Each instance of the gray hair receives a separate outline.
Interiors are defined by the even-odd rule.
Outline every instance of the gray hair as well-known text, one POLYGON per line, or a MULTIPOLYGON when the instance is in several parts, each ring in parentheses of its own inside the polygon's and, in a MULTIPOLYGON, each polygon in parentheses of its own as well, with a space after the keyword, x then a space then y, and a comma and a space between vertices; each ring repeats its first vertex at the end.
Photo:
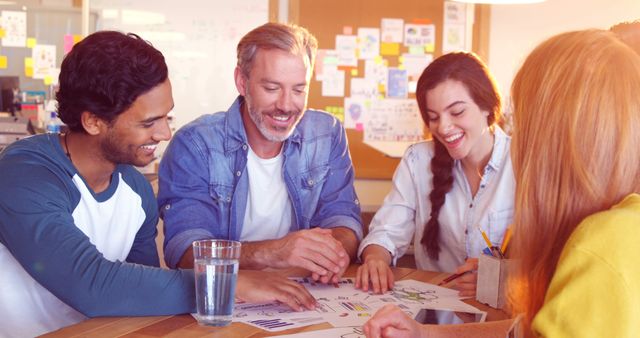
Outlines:
POLYGON ((252 68, 253 62, 258 49, 276 49, 289 52, 293 54, 301 54, 305 52, 309 59, 311 69, 315 61, 315 56, 317 49, 317 40, 307 29, 293 24, 267 23, 252 30, 243 37, 238 44, 237 49, 237 65, 241 70, 243 75, 248 78, 250 72, 252 68))

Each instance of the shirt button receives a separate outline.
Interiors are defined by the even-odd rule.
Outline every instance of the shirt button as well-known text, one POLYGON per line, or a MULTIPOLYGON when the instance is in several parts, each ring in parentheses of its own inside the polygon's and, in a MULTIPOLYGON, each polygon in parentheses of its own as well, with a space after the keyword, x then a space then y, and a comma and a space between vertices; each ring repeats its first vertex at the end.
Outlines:
POLYGON ((310 179, 306 182, 310 185, 314 185, 314 180, 312 179, 310 179))
POLYGON ((472 208, 473 206, 473 204, 471 204, 470 203, 469 208, 472 208))
POLYGON ((236 173, 236 177, 237 175, 238 177, 241 176, 241 172, 239 171, 237 171, 236 173))
POLYGON ((232 201, 231 200, 231 197, 227 197, 226 200, 228 202, 232 201))
POLYGON ((484 188, 485 187, 484 183, 483 185, 480 185, 480 188, 484 188))
POLYGON ((359 200, 358 199, 354 199, 356 200, 354 201, 356 205, 359 205, 359 200))
POLYGON ((165 205, 164 209, 167 210, 168 210, 172 207, 170 206, 172 205, 169 204, 165 205))
POLYGON ((243 150, 247 150, 247 145, 245 144, 242 146, 243 150))

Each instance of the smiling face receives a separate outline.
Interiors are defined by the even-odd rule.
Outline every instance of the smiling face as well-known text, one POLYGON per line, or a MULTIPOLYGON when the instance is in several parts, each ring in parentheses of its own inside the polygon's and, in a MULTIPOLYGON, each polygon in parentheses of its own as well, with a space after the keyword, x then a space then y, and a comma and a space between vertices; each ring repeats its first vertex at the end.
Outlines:
POLYGON ((279 144, 289 137, 302 117, 306 108, 308 93, 308 87, 311 75, 311 69, 308 56, 300 54, 294 54, 277 49, 265 50, 260 49, 256 54, 249 76, 245 77, 240 70, 236 68, 236 84, 240 93, 245 99, 242 112, 245 127, 250 144, 254 147, 259 144, 275 143, 279 144))
POLYGON ((465 85, 461 82, 454 80, 445 80, 432 89, 426 92, 427 114, 429 121, 428 126, 433 136, 443 144, 452 158, 459 160, 484 158, 491 153, 493 143, 487 120, 489 112, 481 110, 471 97, 465 85))
POLYGON ((174 107, 170 82, 168 79, 146 93, 139 96, 128 109, 116 117, 107 128, 100 142, 100 148, 104 158, 114 164, 129 164, 137 166, 144 166, 155 160, 155 150, 159 142, 169 140, 172 135, 168 123, 168 114, 174 107))

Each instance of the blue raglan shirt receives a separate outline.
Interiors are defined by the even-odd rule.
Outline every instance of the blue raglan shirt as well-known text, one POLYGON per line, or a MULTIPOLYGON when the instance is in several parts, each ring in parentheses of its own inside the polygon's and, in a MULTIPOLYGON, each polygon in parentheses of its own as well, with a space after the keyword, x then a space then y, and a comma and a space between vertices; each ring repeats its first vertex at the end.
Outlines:
POLYGON ((97 194, 91 191, 63 151, 57 135, 38 135, 14 143, 0 154, 0 267, 4 270, 0 274, 0 336, 33 336, 73 324, 88 317, 163 315, 195 312, 193 270, 168 270, 160 268, 155 243, 157 216, 157 204, 150 185, 132 166, 117 166, 107 190, 97 194))

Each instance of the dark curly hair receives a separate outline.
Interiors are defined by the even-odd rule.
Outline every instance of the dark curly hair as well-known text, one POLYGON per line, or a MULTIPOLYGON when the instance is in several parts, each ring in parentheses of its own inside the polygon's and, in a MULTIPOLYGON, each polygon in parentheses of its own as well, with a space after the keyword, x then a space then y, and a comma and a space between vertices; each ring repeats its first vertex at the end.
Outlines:
POLYGON ((129 108, 138 97, 165 81, 168 76, 168 69, 163 55, 149 43, 132 33, 126 34, 114 31, 101 31, 89 35, 73 47, 63 60, 59 77, 59 89, 56 95, 60 119, 73 131, 84 131, 81 121, 81 115, 85 110, 110 123, 120 114, 129 108))
MULTIPOLYGON (((424 122, 428 127, 429 121, 426 98, 427 92, 446 80, 455 80, 461 82, 468 90, 474 102, 481 110, 489 112, 487 120, 489 125, 499 122, 501 115, 501 98, 494 80, 487 67, 478 56, 472 53, 460 52, 445 54, 433 61, 423 72, 417 84, 416 95, 417 102, 424 122)), ((440 249, 439 243, 440 227, 438 219, 441 208, 445 201, 446 194, 450 191, 453 184, 453 175, 452 171, 454 162, 444 145, 433 137, 435 148, 434 156, 431 161, 431 169, 433 176, 432 182, 433 188, 429 195, 431 206, 430 218, 425 226, 421 242, 429 257, 438 260, 440 249)))

